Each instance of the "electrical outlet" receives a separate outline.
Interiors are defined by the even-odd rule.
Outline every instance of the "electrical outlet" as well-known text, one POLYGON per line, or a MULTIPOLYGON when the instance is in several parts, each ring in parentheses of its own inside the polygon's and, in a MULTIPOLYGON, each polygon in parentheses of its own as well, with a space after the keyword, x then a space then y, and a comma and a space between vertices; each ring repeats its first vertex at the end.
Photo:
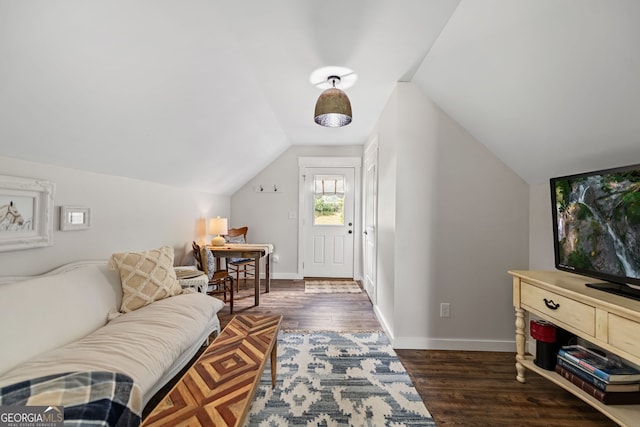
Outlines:
POLYGON ((441 303, 440 308, 440 317, 450 317, 450 303, 441 303))

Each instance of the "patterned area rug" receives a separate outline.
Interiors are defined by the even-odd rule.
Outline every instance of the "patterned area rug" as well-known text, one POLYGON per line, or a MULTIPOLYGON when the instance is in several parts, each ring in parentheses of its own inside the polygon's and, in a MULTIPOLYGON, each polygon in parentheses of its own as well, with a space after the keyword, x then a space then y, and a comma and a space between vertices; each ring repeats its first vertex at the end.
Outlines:
POLYGON ((275 389, 271 389, 270 364, 266 366, 245 426, 275 427, 286 426, 394 426, 435 426, 434 422, 383 332, 365 333, 313 332, 307 333, 284 333, 279 334, 277 381, 275 389))
POLYGON ((312 281, 305 281, 305 293, 359 293, 362 291, 358 284, 354 281, 338 280, 333 281, 331 280, 316 280, 312 281))

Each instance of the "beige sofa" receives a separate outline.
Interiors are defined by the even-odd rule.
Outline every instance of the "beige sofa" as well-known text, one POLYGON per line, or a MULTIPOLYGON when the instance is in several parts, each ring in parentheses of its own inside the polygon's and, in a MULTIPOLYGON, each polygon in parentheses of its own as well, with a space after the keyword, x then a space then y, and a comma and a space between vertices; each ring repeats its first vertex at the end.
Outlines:
POLYGON ((43 376, 72 372, 97 371, 117 372, 132 378, 135 388, 132 398, 136 411, 141 410, 151 397, 185 366, 212 333, 221 330, 217 313, 224 306, 220 300, 200 293, 184 293, 158 300, 126 313, 120 314, 123 297, 121 278, 117 270, 110 269, 105 262, 75 262, 38 277, 0 278, 0 340, 3 348, 0 354, 0 387, 43 376))

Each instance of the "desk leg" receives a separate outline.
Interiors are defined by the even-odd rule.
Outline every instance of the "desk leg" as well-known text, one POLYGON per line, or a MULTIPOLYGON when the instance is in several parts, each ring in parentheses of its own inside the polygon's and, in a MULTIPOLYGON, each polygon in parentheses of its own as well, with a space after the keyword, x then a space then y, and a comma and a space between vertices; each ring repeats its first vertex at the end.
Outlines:
POLYGON ((255 276, 254 280, 255 286, 255 291, 254 300, 255 306, 259 306, 260 284, 260 256, 259 254, 254 258, 255 262, 255 276))
POLYGON ((266 293, 270 292, 270 262, 271 258, 269 253, 267 253, 265 261, 265 265, 266 285, 266 293))

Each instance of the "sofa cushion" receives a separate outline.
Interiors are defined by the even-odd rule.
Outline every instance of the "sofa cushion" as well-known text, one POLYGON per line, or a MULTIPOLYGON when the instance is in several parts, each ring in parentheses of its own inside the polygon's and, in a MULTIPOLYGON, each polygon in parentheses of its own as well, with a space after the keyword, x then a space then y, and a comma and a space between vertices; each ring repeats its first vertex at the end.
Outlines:
POLYGON ((174 249, 168 245, 160 248, 146 251, 117 253, 113 254, 111 266, 116 265, 120 273, 123 293, 120 311, 126 313, 140 308, 153 302, 172 296, 179 295, 182 291, 174 270, 174 249))
POLYGON ((39 355, 21 364, 0 377, 0 387, 37 377, 76 371, 115 371, 130 376, 145 395, 153 387, 177 358, 194 343, 204 330, 213 331, 218 324, 216 313, 224 307, 224 303, 219 299, 200 293, 192 293, 164 299, 120 316, 83 338, 39 355))

